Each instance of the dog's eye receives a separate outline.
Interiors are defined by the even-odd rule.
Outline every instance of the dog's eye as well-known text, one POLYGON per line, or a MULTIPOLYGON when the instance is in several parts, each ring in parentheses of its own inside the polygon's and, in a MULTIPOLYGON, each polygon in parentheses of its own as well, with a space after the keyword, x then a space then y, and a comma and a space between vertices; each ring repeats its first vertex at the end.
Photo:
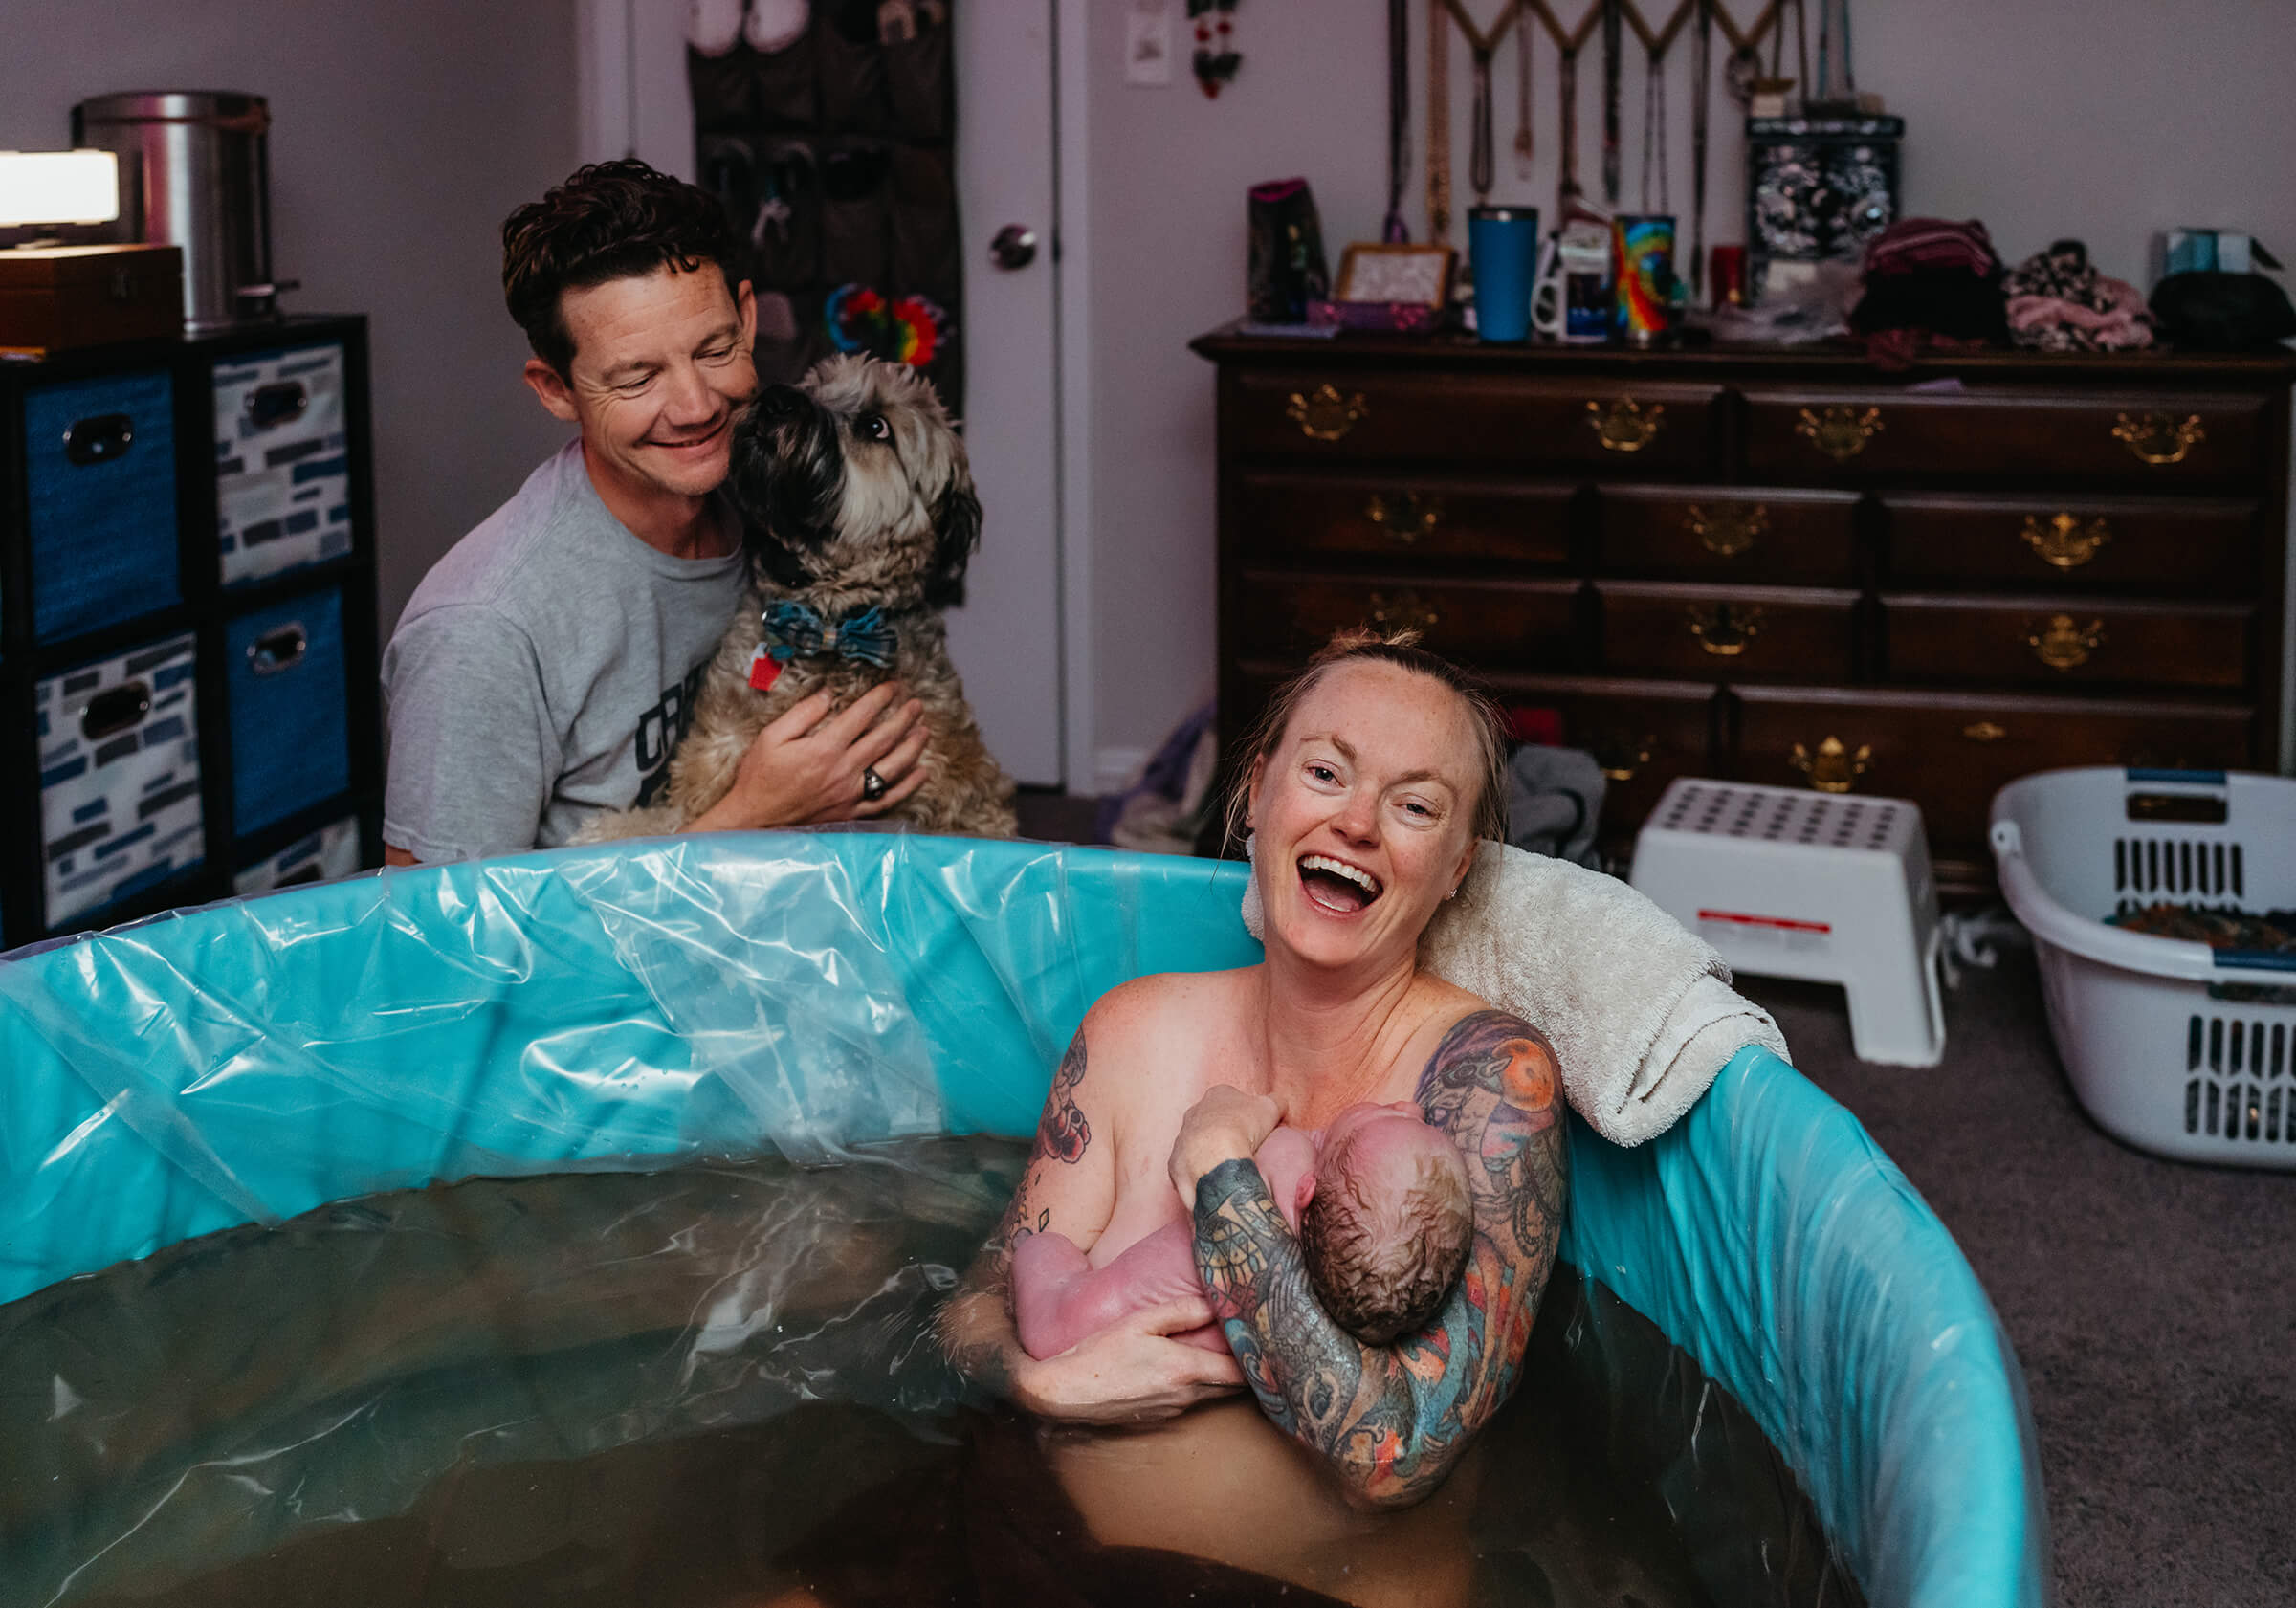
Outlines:
POLYGON ((892 432, 888 422, 883 415, 876 413, 865 413, 857 417, 855 424, 856 433, 864 440, 885 442, 890 440, 892 432))

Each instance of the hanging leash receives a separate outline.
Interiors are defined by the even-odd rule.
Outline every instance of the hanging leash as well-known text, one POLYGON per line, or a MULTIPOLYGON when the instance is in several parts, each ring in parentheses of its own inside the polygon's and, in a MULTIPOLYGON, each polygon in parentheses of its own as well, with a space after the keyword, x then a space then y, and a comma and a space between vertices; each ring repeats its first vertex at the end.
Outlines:
POLYGON ((1387 209, 1382 227, 1382 239, 1389 244, 1407 243, 1410 234, 1401 212, 1409 161, 1408 129, 1409 111, 1408 76, 1408 0, 1389 0, 1389 177, 1387 209))
POLYGON ((1426 183, 1429 243, 1447 244, 1451 211, 1448 65, 1448 19, 1445 5, 1429 4, 1427 11, 1429 21, 1426 183))
POLYGON ((1603 106, 1602 187, 1604 203, 1615 209, 1620 200, 1622 172, 1621 85, 1623 44, 1623 0, 1601 0, 1603 106))
POLYGON ((1534 162, 1533 33, 1529 15, 1523 13, 1522 3, 1517 4, 1517 126, 1513 142, 1517 162, 1517 179, 1526 182, 1532 178, 1534 162))
POLYGON ((1713 0, 1696 0, 1697 15, 1692 55, 1693 101, 1691 116, 1693 156, 1691 180, 1692 203, 1690 271, 1694 300, 1703 304, 1705 297, 1705 217, 1708 156, 1713 0))

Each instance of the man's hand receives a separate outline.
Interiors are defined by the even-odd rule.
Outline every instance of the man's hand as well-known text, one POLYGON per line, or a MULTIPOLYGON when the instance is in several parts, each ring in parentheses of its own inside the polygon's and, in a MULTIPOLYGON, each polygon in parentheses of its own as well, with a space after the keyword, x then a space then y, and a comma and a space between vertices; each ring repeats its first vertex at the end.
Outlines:
POLYGON ((691 825, 693 830, 749 829, 875 817, 896 806, 921 786, 930 773, 922 759, 929 736, 919 719, 922 706, 896 681, 875 686, 843 711, 830 715, 831 695, 825 688, 799 701, 758 734, 740 762, 729 793, 691 825), (883 797, 872 802, 864 797, 864 771, 872 768, 890 786, 883 797))
POLYGON ((1211 1088, 1184 1116, 1169 1159, 1170 1176, 1185 1210, 1194 1213, 1198 1184, 1205 1174, 1226 1160, 1250 1158, 1283 1118, 1281 1105, 1270 1095, 1248 1095, 1231 1086, 1222 1085, 1211 1088))

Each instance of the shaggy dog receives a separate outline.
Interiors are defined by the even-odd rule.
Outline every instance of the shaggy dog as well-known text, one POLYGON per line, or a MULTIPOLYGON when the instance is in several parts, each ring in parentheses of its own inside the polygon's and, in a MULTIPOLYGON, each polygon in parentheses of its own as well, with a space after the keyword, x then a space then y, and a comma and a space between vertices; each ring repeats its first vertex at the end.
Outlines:
POLYGON ((775 385, 761 392, 736 425, 727 492, 745 518, 753 588, 705 675, 693 724, 675 750, 661 803, 595 818, 579 836, 587 841, 678 832, 725 795, 756 733, 802 698, 827 685, 842 709, 882 680, 897 676, 921 704, 930 779, 886 816, 936 833, 1014 836, 1013 784, 984 749, 946 649, 942 608, 960 600, 962 579, 980 532, 981 514, 963 448, 931 385, 903 366, 850 355, 824 361, 796 386, 775 385))

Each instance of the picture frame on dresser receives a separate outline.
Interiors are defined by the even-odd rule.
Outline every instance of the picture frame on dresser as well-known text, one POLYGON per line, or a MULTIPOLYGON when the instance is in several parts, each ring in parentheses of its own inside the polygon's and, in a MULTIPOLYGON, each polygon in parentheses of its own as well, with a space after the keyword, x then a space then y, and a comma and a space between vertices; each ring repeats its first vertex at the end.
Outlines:
POLYGON ((0 943, 12 947, 230 895, 251 870, 330 830, 328 867, 380 864, 381 733, 366 325, 362 316, 306 316, 246 325, 217 335, 77 350, 40 363, 0 363, 0 716, 18 774, 34 779, 0 802, 0 943), (292 675, 264 677, 262 697, 250 698, 245 627, 284 609, 289 631, 271 635, 269 670, 302 633, 292 675), (248 810, 265 752, 290 754, 300 784, 281 808, 248 810), (256 566, 234 561, 269 498, 276 518, 256 538, 276 542, 256 566), (316 704, 279 694, 325 682, 316 704))
POLYGON ((1806 347, 1631 351, 1537 344, 1501 348, 1446 336, 1285 343, 1229 327, 1193 343, 1217 369, 1218 675, 1223 734, 1245 730, 1276 681, 1340 625, 1417 625, 1426 645, 1479 672, 1505 704, 1557 711, 1566 742, 1594 751, 1610 781, 1601 841, 1618 864, 1667 781, 1686 775, 1909 797, 1921 804, 1946 896, 1989 896, 1995 885, 1984 834, 1991 793, 2018 774, 2073 764, 2280 769, 2291 355, 1968 353, 1886 376, 1854 351, 1806 347))

